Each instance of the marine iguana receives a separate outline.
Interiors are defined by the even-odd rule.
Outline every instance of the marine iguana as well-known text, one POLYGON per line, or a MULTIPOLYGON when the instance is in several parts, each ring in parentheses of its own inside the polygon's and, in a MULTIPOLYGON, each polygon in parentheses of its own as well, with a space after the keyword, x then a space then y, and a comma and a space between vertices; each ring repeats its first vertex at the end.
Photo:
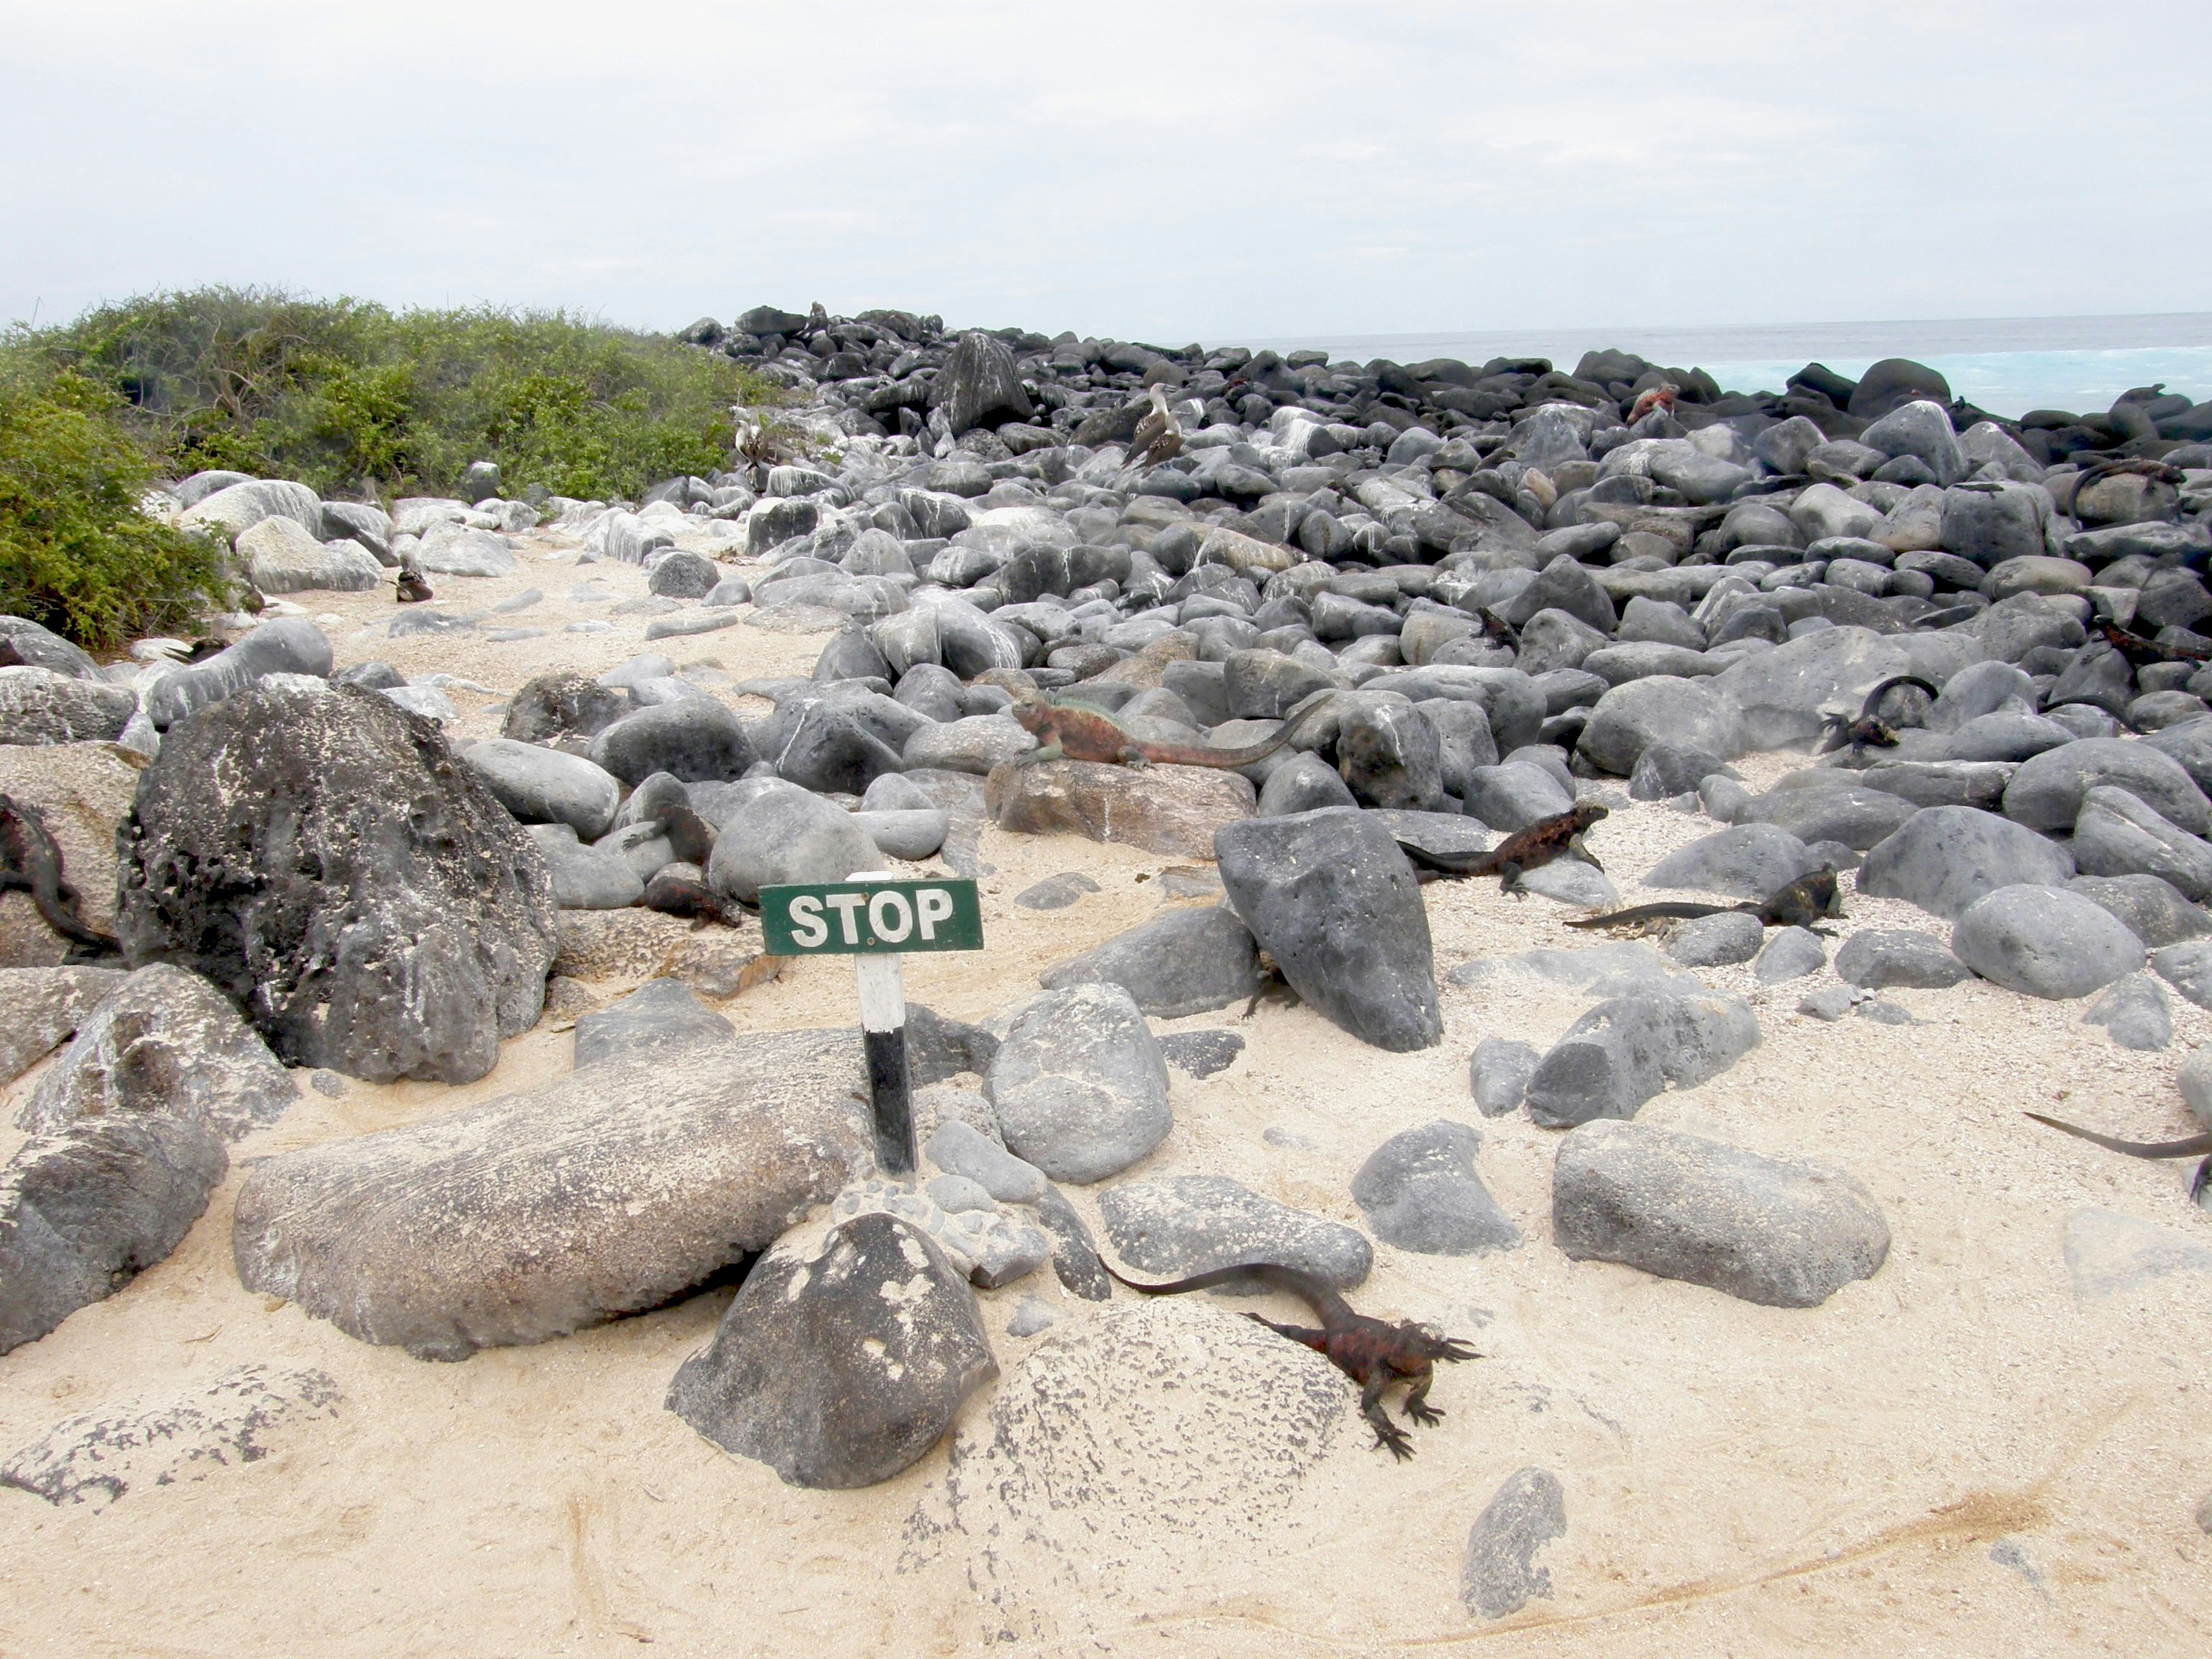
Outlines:
POLYGON ((1401 838, 1398 844, 1417 869, 1456 878, 1496 873, 1501 878, 1501 891, 1525 897, 1522 873, 1570 853, 1602 871, 1602 866, 1583 842, 1583 833, 1610 814, 1605 806, 1584 803, 1510 835, 1496 848, 1481 854, 1444 854, 1422 848, 1401 838))
POLYGON ((1801 927, 1832 937, 1833 930, 1814 925, 1823 918, 1842 916, 1837 875, 1832 866, 1825 866, 1786 884, 1764 899, 1727 905, 1685 901, 1653 902, 1569 921, 1565 925, 1579 928, 1606 927, 1662 919, 1693 919, 1718 914, 1740 913, 1755 915, 1765 927, 1801 927))
POLYGON ((1896 729, 1878 717, 1883 696, 1894 689, 1909 686, 1924 691, 1932 700, 1941 695, 1938 687, 1918 677, 1907 675, 1885 678, 1869 692, 1856 720, 1847 720, 1840 714, 1830 714, 1823 716, 1826 731, 1819 752, 1825 753, 1847 745, 1856 755, 1869 747, 1894 747, 1899 740, 1896 729))
POLYGON ((1059 759, 1141 766, 1153 763, 1188 765, 1233 769, 1254 763, 1277 751, 1291 740, 1301 725, 1335 695, 1332 689, 1315 692, 1294 706, 1274 736, 1261 743, 1235 749, 1146 741, 1128 732, 1105 709, 1079 702, 1055 702, 1033 694, 1018 695, 1009 711, 1018 723, 1037 738, 1041 747, 1013 763, 1019 767, 1059 759))
POLYGON ((2189 1192, 2192 1201, 2202 1201, 2202 1196, 2212 1183, 2212 1133, 2202 1134, 2175 1141, 2160 1143, 2138 1143, 2115 1138, 2034 1112, 2026 1112, 2027 1117, 2052 1128, 2133 1158, 2154 1160, 2200 1157, 2205 1158, 2195 1173, 2189 1192))
POLYGON ((1361 1387, 1360 1411, 1376 1433, 1376 1443, 1403 1462, 1413 1455, 1410 1437, 1389 1418, 1381 1401, 1387 1389, 1401 1382, 1410 1385, 1403 1409, 1409 1421, 1428 1427, 1441 1420, 1442 1411, 1426 1403, 1436 1361, 1458 1362, 1481 1357, 1468 1346, 1415 1322, 1382 1321, 1356 1313, 1333 1288, 1302 1271, 1267 1262, 1234 1265, 1165 1285, 1146 1284, 1129 1279, 1103 1260, 1100 1262, 1115 1279, 1146 1295, 1179 1294, 1241 1279, 1255 1279, 1306 1302, 1323 1322, 1319 1329, 1280 1323, 1251 1314, 1245 1316, 1287 1338, 1321 1352, 1361 1387))
POLYGON ((120 950, 116 939, 88 925, 78 914, 79 893, 64 877, 64 855, 36 806, 0 793, 0 892, 21 891, 27 893, 41 918, 52 930, 80 948, 70 954, 105 955, 120 950))
POLYGON ((2134 669, 2157 663, 2179 661, 2200 663, 2212 657, 2204 648, 2179 644, 2165 644, 2141 635, 2109 620, 2100 620, 2097 626, 2101 640, 2119 653, 2134 669))

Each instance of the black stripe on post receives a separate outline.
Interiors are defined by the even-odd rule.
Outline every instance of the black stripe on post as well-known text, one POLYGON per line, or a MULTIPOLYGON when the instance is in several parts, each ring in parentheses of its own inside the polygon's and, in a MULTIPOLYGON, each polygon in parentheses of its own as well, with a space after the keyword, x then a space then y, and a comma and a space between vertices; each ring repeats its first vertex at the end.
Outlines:
POLYGON ((877 1160, 881 1170, 890 1176, 913 1173, 917 1161, 912 1110, 905 1026, 902 1023, 889 1031, 865 1030, 864 1036, 869 1076, 877 1160))

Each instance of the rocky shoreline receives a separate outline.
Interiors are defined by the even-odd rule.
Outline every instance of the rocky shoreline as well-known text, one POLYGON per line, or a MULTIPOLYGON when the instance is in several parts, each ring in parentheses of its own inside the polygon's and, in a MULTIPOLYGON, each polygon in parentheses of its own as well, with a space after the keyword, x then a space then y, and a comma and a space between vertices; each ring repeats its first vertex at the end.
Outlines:
MULTIPOLYGON (((2212 1033, 2212 408, 2148 387, 2101 413, 1991 420, 1918 364, 1887 362, 1854 384, 1811 364, 1779 394, 1728 394, 1701 374, 1596 351, 1577 363, 1371 364, 943 328, 899 312, 835 319, 762 309, 684 334, 781 380, 791 401, 749 416, 727 471, 665 482, 638 503, 503 497, 487 465, 457 497, 356 504, 230 473, 180 480, 146 507, 224 538, 264 603, 207 652, 153 640, 106 666, 30 623, 0 618, 0 791, 43 817, 112 957, 70 949, 19 894, 0 900, 0 1028, 22 1138, 0 1180, 0 1347, 32 1354, 227 1212, 236 1283, 371 1344, 451 1361, 639 1316, 743 1275, 710 1340, 662 1379, 668 1407, 707 1439, 805 1489, 890 1482, 952 1441, 906 1533, 916 1572, 989 1524, 1039 1527, 1070 1449, 1023 1425, 1054 1389, 1113 1375, 1113 1330, 1221 1409, 1273 1415, 1255 1451, 1291 1490, 1334 1440, 1353 1392, 1322 1360, 1197 1306, 1114 1303, 1097 1247, 1154 1279, 1266 1258, 1347 1292, 1408 1258, 1483 1262, 1540 1251, 1818 1322, 1894 1278, 1895 1183, 1843 1162, 1639 1115, 1742 1076, 1765 1043, 1836 1025, 1892 1045, 2012 1000, 2057 1008, 2082 1053, 2158 1057, 2212 1033), (762 886, 890 867, 977 876, 1030 844, 1076 863, 993 900, 997 928, 1092 915, 1083 947, 984 976, 912 1032, 926 1178, 890 1182, 873 1171, 849 996, 825 970, 787 994, 750 914, 762 886), (1460 1088, 1384 1134, 1357 1089, 1337 1108, 1358 1166, 1340 1187, 1243 1179, 1193 1103, 1271 1062, 1271 997, 1378 1060, 1450 1048, 1460 1088), (1278 748, 1237 765, 1037 757, 1036 697, 1095 710, 1128 753, 1278 748), (233 1159, 234 1148, 359 1086, 422 1091, 408 1120, 233 1159), (1583 806, 1602 867, 1549 845, 1504 897, 1486 858, 1583 806), (1550 1153, 1547 1217, 1492 1190, 1507 1125, 1550 1153), (1689 900, 1651 944, 1561 927, 1609 906, 1689 900), (1759 907, 1821 871, 1839 872, 1843 913, 1774 923, 1759 907), (489 1096, 507 1054, 557 1038, 568 1064, 489 1096), (1467 916, 1509 912, 1519 948, 1463 951, 1467 916), (1132 858, 1152 896, 1100 893, 1132 858), (386 585, 419 575, 435 599, 395 605, 386 585)), ((198 1444, 204 1462, 344 1409, 327 1362, 63 1425, 0 1468, 0 1481, 64 1505, 112 1504, 198 1444)), ((1572 1472, 1524 1467, 1456 1522, 1465 1618, 1504 1620, 1554 1594, 1535 1556, 1571 1536, 1572 1472)), ((2162 1224, 2083 1206, 2064 1219, 2075 1293, 2092 1299, 2212 1267, 2180 1191, 2162 1224)), ((2212 1046, 2094 1127, 2144 1141, 2212 1124, 2212 1046)))

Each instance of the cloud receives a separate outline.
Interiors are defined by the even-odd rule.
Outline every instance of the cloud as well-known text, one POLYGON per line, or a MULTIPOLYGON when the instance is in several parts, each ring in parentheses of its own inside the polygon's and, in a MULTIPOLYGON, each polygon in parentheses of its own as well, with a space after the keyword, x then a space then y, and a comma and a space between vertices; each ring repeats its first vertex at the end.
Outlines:
POLYGON ((2193 38, 2194 9, 2154 0, 2106 16, 2070 3, 1746 5, 1162 4, 627 3, 168 3, 95 0, 62 9, 10 1, 0 124, 0 208, 13 232, 0 256, 0 314, 55 316, 140 290, 228 281, 434 304, 458 295, 581 309, 662 328, 758 303, 908 306, 963 319, 1158 338, 2191 309, 2201 304, 2212 125, 2188 54, 2146 44, 2193 38))

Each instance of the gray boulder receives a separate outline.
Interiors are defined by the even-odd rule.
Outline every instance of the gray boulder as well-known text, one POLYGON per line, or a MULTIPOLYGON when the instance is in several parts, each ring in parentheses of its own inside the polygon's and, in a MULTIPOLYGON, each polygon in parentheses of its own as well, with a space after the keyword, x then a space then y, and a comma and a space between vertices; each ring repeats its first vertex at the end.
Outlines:
POLYGON ((879 867, 882 855, 851 816, 830 802, 793 784, 769 779, 721 823, 707 869, 708 883, 719 896, 757 904, 760 888, 773 884, 840 882, 857 871, 879 867))
POLYGON ((1743 912, 1725 912, 1686 921, 1672 930, 1663 946, 1666 956, 1688 968, 1728 966, 1749 961, 1759 954, 1765 930, 1757 916, 1743 912))
POLYGON ((289 677, 243 691, 172 727, 160 755, 139 776, 133 808, 118 830, 118 939, 132 966, 167 960, 207 978, 243 1011, 280 1060, 380 1081, 407 1077, 468 1082, 492 1069, 499 1042, 535 1024, 556 945, 550 877, 541 854, 471 769, 458 765, 435 727, 374 693, 289 677))
POLYGON ((1532 1599, 1550 1599, 1553 1590, 1548 1570, 1534 1565, 1534 1557, 1546 1545, 1565 1534, 1566 1525, 1563 1487, 1556 1476, 1540 1468, 1525 1468, 1507 1477, 1472 1527, 1462 1565, 1461 1598, 1470 1613, 1496 1620, 1520 1612, 1532 1599))
POLYGON ((636 903, 644 893, 646 878, 611 842, 587 845, 579 842, 574 830, 565 824, 528 825, 526 833, 537 846, 548 872, 554 905, 561 911, 620 909, 636 903))
POLYGON ((1468 1125, 1442 1120, 1391 1137, 1366 1160, 1352 1181, 1351 1193, 1378 1237, 1387 1243, 1423 1255, 1460 1255, 1519 1247, 1522 1233, 1487 1192, 1475 1170, 1474 1155, 1480 1145, 1480 1134, 1468 1125))
POLYGON ((1662 859, 1644 877, 1645 886, 1663 889, 1692 889, 1747 899, 1762 899, 1799 878, 1821 867, 1821 861, 1794 835, 1768 823, 1735 825, 1702 837, 1662 859))
POLYGON ((1115 984, 1125 988, 1143 1014, 1171 1019, 1250 1000, 1261 988, 1255 948, 1250 933, 1231 911, 1221 907, 1176 908, 1042 972, 1038 982, 1051 990, 1086 983, 1115 984))
POLYGON ((2150 959, 2154 970, 2196 1006, 2212 1009, 2212 941, 2195 940, 2166 946, 2152 953, 2150 959))
POLYGON ((2005 815, 2035 830, 2057 832, 2070 830, 2090 789, 2102 784, 2126 790, 2188 834, 2203 836, 2212 824, 2212 805, 2180 763, 2146 742, 2117 738, 2087 738, 2038 754, 2023 763, 2005 792, 2005 815))
POLYGON ((125 976, 82 1023, 68 1050, 44 1075, 15 1119, 19 1127, 34 1135, 59 1133, 84 1121, 164 1115, 199 1123, 227 1142, 276 1121, 297 1097, 296 1085, 233 1006, 206 981, 174 966, 157 963, 125 976))
MULTIPOLYGON (((1257 815, 1262 817, 1285 817, 1331 806, 1354 806, 1358 804, 1340 774, 1316 754, 1301 753, 1272 769, 1258 793, 1257 815)), ((1458 777, 1440 771, 1444 787, 1459 781, 1462 787, 1454 793, 1464 793, 1464 769, 1458 777)), ((1478 720, 1481 711, 1474 710, 1478 720)))
POLYGON ((0 1087, 5 1087, 74 1033, 125 976, 118 969, 71 966, 0 969, 0 1087))
POLYGON ((100 680, 70 677, 38 665, 0 665, 0 744, 40 745, 88 742, 114 742, 138 710, 138 696, 130 687, 100 680))
POLYGON ((1808 845, 1833 841, 1863 852, 1896 832, 1917 809, 1913 803, 1884 790, 1844 782, 1820 787, 1779 787, 1749 800, 1736 815, 1735 823, 1758 822, 1776 824, 1808 845))
POLYGON ((890 857, 915 863, 931 857, 943 847, 951 826, 951 814, 933 807, 915 810, 854 811, 852 819, 882 852, 890 857))
POLYGON ((1953 954, 1983 977, 2026 994, 2053 1000, 2082 996, 2144 966, 2144 946, 2123 923, 2087 899, 2057 886, 2018 885, 2000 888, 1978 900, 1960 915, 1953 933, 1953 954))
POLYGON ((1631 1118, 1644 1103, 1669 1088, 1692 1088, 1725 1071, 1760 1042, 1757 1018, 1743 999, 1669 984, 1641 988, 1601 1001, 1574 1024, 1539 1063, 1527 1086, 1526 1101, 1532 1121, 1545 1127, 1566 1127, 1599 1118, 1631 1118))
POLYGON ((1893 458, 1911 456, 1923 463, 1939 485, 1956 484, 1971 469, 1944 406, 1938 403, 1918 399, 1893 409, 1867 427, 1858 441, 1893 458))
POLYGON ((1759 956, 1753 969, 1754 980, 1762 986, 1777 984, 1817 972, 1826 963, 1826 952, 1819 937, 1802 927, 1791 927, 1775 930, 1759 956))
POLYGON ((1615 685, 1601 696, 1576 744, 1577 751, 1589 763, 1608 773, 1628 776, 1646 749, 1661 743, 1699 750, 1729 762, 1747 752, 1747 732, 1735 702, 1712 681, 1654 676, 1615 685))
POLYGON ((2064 849, 2014 822, 1969 807, 1947 806, 1919 810, 1895 833, 1870 849, 1857 875, 1858 890, 1871 896, 1903 898, 1936 915, 1955 920, 1982 897, 2001 888, 2021 885, 2061 886, 2075 874, 2072 856, 2064 849))
POLYGON ((1341 701, 1336 742, 1339 773, 1355 799, 1363 805, 1388 809, 1436 810, 1443 802, 1440 744, 1435 729, 1419 708, 1393 696, 1351 694, 1341 701))
POLYGON ((2191 902, 2165 879, 2150 874, 2112 877, 2078 876, 2067 884, 2068 889, 2090 899, 2117 917, 2152 950, 2212 933, 2212 915, 2191 902))
POLYGON ((683 980, 660 976, 605 1007, 579 1016, 574 1027, 574 1065, 579 1068, 615 1059, 646 1059, 672 1047, 703 1041, 718 1041, 735 1036, 735 1029, 727 1019, 707 1008, 683 980))
POLYGON ((1464 780, 1463 798, 1468 815, 1492 829, 1508 835, 1565 811, 1574 805, 1571 794, 1548 771, 1524 761, 1470 769, 1464 780))
POLYGON ((276 673, 329 677, 335 659, 330 642, 306 617, 288 617, 263 623, 232 645, 202 663, 164 672, 143 696, 148 718, 162 731, 195 711, 236 695, 266 675, 276 673))
POLYGON ((1007 421, 1029 422, 1035 410, 1023 386, 1012 350, 1003 341, 979 331, 962 334, 932 385, 929 401, 932 410, 943 410, 953 437, 979 426, 994 428, 1007 421))
POLYGON ((562 823, 573 830, 580 839, 598 840, 614 824, 623 788, 619 781, 603 768, 580 756, 531 743, 501 738, 472 744, 463 754, 464 762, 480 775, 494 796, 521 823, 562 823))
POLYGON ((1149 1273, 1176 1279, 1234 1266, 1269 1263, 1305 1273, 1340 1291, 1363 1283, 1372 1266, 1372 1246, 1355 1230, 1262 1197, 1227 1176, 1186 1176, 1120 1184, 1100 1194, 1100 1210, 1115 1250, 1124 1261, 1149 1273))
POLYGON ((1220 874, 1231 905, 1302 999, 1340 1026, 1376 1047, 1400 1053, 1429 1047, 1441 1039, 1442 1025, 1426 914, 1412 869, 1389 831, 1365 813, 1339 808, 1278 818, 1253 818, 1225 825, 1213 837, 1220 874))
POLYGON ((138 1273, 167 1258, 198 1218, 229 1164, 220 1135, 202 1122, 155 1114, 83 1121, 59 1133, 25 1142, 0 1174, 0 1354, 46 1334, 77 1309, 112 1294, 138 1273))
POLYGON ((1511 1039, 1486 1038, 1478 1042, 1470 1058, 1470 1087, 1479 1110, 1484 1116, 1495 1117, 1513 1112, 1522 1103, 1528 1084, 1541 1056, 1532 1045, 1511 1039))
POLYGON ((836 1225, 809 1251, 782 1246, 754 1267, 708 1346, 685 1361, 674 1377, 665 1404, 703 1437, 732 1453, 766 1463, 789 1486, 848 1490, 884 1481, 919 1460, 942 1437, 969 1395, 999 1375, 972 1292, 947 1256, 925 1233, 894 1216, 870 1212, 836 1225))
POLYGON ((604 727, 592 741, 590 759, 632 787, 656 772, 666 772, 686 782, 738 779, 760 758, 738 716, 725 705, 707 697, 690 697, 637 710, 604 727))
POLYGON ((1852 1178, 1818 1164, 1771 1159, 1705 1139, 1639 1124, 1595 1122, 1573 1130, 1560 1146, 1553 1175, 1553 1240, 1571 1259, 1617 1261, 1663 1277, 1708 1286, 1757 1304, 1800 1308, 1815 1307, 1850 1281, 1872 1276, 1886 1260, 1890 1241, 1887 1224, 1869 1194, 1852 1178))
POLYGON ((1048 1186, 1044 1173, 963 1121, 948 1118, 930 1134, 923 1149, 928 1159, 944 1172, 974 1181, 993 1200, 1005 1203, 1036 1203, 1044 1196, 1048 1186))
POLYGON ((984 1081, 1008 1148, 1056 1180, 1087 1183, 1102 1180, 1135 1162, 1156 1147, 1172 1127, 1166 1068, 1156 1041, 1127 991, 1119 986, 1093 983, 1044 993, 1025 1005, 990 1062, 984 1081))
POLYGON ((1850 936, 1836 955, 1836 973, 1844 981, 1873 992, 1897 987, 1943 989, 1974 976, 1940 941, 1926 934, 1906 929, 1863 929, 1850 936))
POLYGON ((2212 845, 2183 830, 2126 789, 2100 784, 2087 790, 2075 823, 2070 848, 2078 871, 2087 876, 2153 875, 2163 878, 2191 901, 2212 900, 2212 845))
POLYGON ((240 1279, 247 1290, 280 1296, 364 1342, 403 1346, 419 1358, 459 1359, 480 1347, 532 1343, 661 1304, 773 1242, 810 1207, 831 1197, 872 1158, 863 1049, 856 1030, 769 1033, 664 1048, 644 1059, 611 1059, 544 1085, 421 1122, 281 1154, 254 1165, 238 1193, 233 1243, 240 1279))
POLYGON ((2161 1051, 2170 1044, 2172 1034, 2171 1011, 2167 999, 2155 977, 2141 973, 2127 975, 2107 987, 2083 1016, 2083 1023, 2104 1026, 2116 1046, 2136 1051, 2161 1051))

